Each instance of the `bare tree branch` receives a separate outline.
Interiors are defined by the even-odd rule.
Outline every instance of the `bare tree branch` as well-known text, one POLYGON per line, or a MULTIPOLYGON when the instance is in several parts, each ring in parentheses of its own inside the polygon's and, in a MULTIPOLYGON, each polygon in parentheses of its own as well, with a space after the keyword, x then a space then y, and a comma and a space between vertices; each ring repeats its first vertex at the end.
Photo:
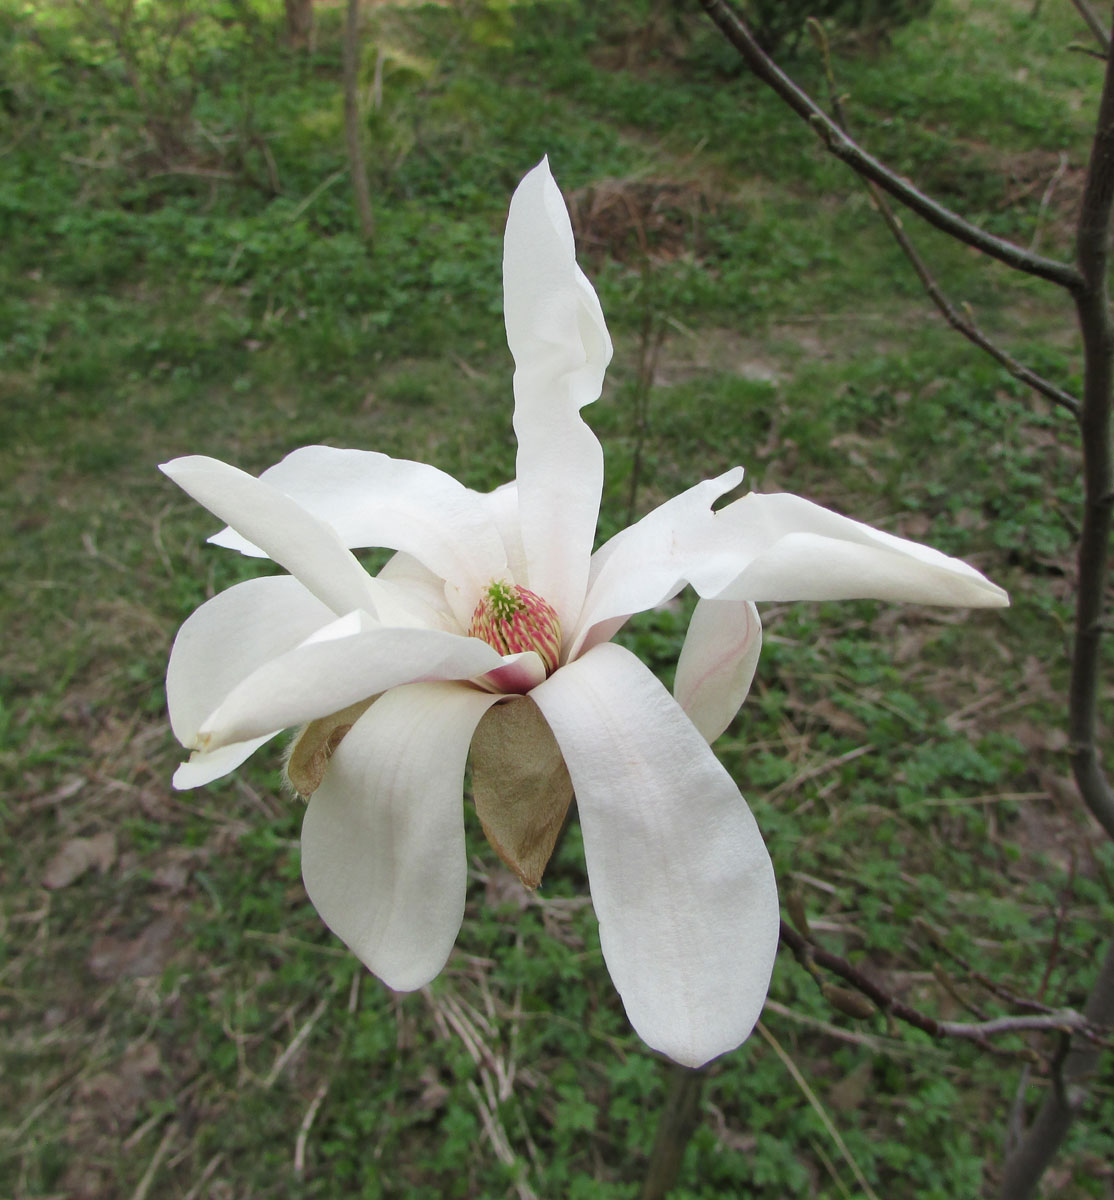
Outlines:
MULTIPOLYGON (((1084 0, 1074 2, 1104 48, 1106 71, 1077 229, 1075 266, 1046 259, 987 233, 938 204, 866 153, 771 61, 723 0, 701 0, 702 5, 752 71, 819 134, 828 149, 864 178, 949 235, 1015 268, 1065 287, 1073 296, 1084 347, 1083 397, 1050 397, 1077 415, 1083 446, 1084 508, 1079 548, 1075 633, 1069 691, 1069 724, 1072 766, 1081 797, 1108 834, 1114 839, 1114 793, 1098 757, 1096 732, 1105 587, 1114 510, 1114 439, 1112 435, 1112 394, 1114 390, 1114 327, 1109 308, 1108 277, 1114 186, 1114 38, 1099 29, 1084 0)), ((1001 1032, 1062 1030, 1066 1048, 1054 1084, 1032 1126, 1020 1135, 1008 1153, 1001 1195, 1004 1200, 1028 1200, 1089 1094, 1089 1080, 1114 1019, 1114 939, 1110 944, 1083 1013, 1033 1013, 973 1023, 939 1022, 905 1005, 849 964, 783 923, 781 937, 814 976, 818 965, 832 971, 893 1016, 938 1037, 959 1036, 993 1052, 989 1038, 1001 1032)), ((952 319, 928 273, 917 268, 923 284, 953 325, 970 338, 971 331, 952 319)), ((890 227, 909 255, 896 219, 890 227)), ((844 1011, 857 1012, 851 992, 844 1011)), ((838 991, 821 983, 830 998, 838 991)))
POLYGON ((1091 9, 1086 0, 1072 0, 1073 4, 1082 17, 1099 44, 1104 57, 1109 55, 1111 47, 1111 39, 1091 9))
POLYGON ((693 1069, 670 1063, 666 1067, 666 1093, 647 1171, 640 1196, 642 1200, 661 1200, 671 1191, 678 1177, 686 1147, 699 1118, 699 1106, 700 1096, 707 1073, 707 1066, 693 1069))
POLYGON ((1076 628, 1069 701, 1072 767, 1086 806, 1114 839, 1114 794, 1100 764, 1095 737, 1105 587, 1114 500, 1114 450, 1111 431, 1111 398, 1114 385, 1114 324, 1111 320, 1108 289, 1111 214, 1114 203, 1114 60, 1109 58, 1077 230, 1077 262, 1085 285, 1074 293, 1084 348, 1084 383, 1080 426, 1082 438, 1085 499, 1078 557, 1076 628))
POLYGON ((374 239, 375 228, 363 152, 357 91, 359 58, 359 0, 347 0, 343 48, 343 83, 346 142, 350 169, 362 235, 369 242, 374 239))
MULTIPOLYGON (((927 293, 950 326, 1004 367, 1011 375, 1075 416, 1079 414, 1079 401, 1071 394, 1034 372, 992 341, 970 318, 955 307, 943 292, 912 242, 879 185, 865 176, 863 181, 880 215, 916 273, 927 293)), ((824 29, 818 21, 810 18, 809 24, 820 46, 830 91, 830 103, 838 126, 847 134, 848 127, 832 69, 829 46, 824 29)))
MULTIPOLYGON (((1035 1195, 1041 1177, 1055 1156, 1071 1124, 1089 1096, 1089 1081, 1098 1063, 1099 1047, 1073 1037, 1070 1047, 1057 1071, 1051 1088, 1035 1120, 1008 1154, 999 1193, 1001 1200, 1026 1200, 1035 1195)), ((1114 941, 1111 941, 1083 1015, 1095 1023, 1109 1020, 1114 1010, 1114 941)))
MULTIPOLYGON (((781 938, 805 969, 816 976, 816 967, 821 967, 847 982, 881 1011, 936 1038, 955 1038, 969 1041, 992 1053, 1004 1053, 988 1039, 1002 1035, 1039 1031, 1072 1034, 1090 1045, 1107 1045, 1108 1030, 1104 1029, 1102 1021, 1071 1009, 1004 1016, 978 1022, 941 1021, 906 1004, 846 960, 810 940, 782 920, 781 938)), ((1031 1049, 1004 1052, 1012 1056, 1038 1061, 1031 1049)), ((866 1016, 868 1009, 859 1009, 851 1015, 866 1016)), ((840 1002, 837 1006, 846 1011, 850 1007, 840 1002)), ((822 986, 831 999, 830 989, 822 986)))
POLYGON ((760 47, 747 27, 727 6, 724 0, 700 0, 712 20, 737 50, 753 73, 814 129, 829 151, 865 179, 869 179, 938 229, 1014 268, 1057 284, 1073 292, 1083 285, 1082 277, 1074 266, 1038 255, 978 227, 926 195, 907 180, 900 177, 858 145, 802 90, 786 76, 760 47))
MULTIPOLYGON (((1077 260, 1084 283, 1074 294, 1084 347, 1084 382, 1080 424, 1083 451, 1084 509, 1078 557, 1076 625, 1069 696, 1069 720, 1073 772, 1083 800, 1110 836, 1114 838, 1114 794, 1099 759, 1095 738, 1104 599, 1114 498, 1114 447, 1112 443, 1112 391, 1114 387, 1114 329, 1109 306, 1108 282, 1112 212, 1114 208, 1114 58, 1109 54, 1077 230, 1077 260)), ((1034 1121, 1007 1155, 1001 1193, 1003 1200, 1028 1200, 1089 1095, 1089 1079, 1097 1064, 1097 1047, 1072 1037, 1053 1087, 1034 1121)), ((1085 1016, 1097 1023, 1114 1022, 1114 944, 1112 940, 1085 1006, 1085 1016)))

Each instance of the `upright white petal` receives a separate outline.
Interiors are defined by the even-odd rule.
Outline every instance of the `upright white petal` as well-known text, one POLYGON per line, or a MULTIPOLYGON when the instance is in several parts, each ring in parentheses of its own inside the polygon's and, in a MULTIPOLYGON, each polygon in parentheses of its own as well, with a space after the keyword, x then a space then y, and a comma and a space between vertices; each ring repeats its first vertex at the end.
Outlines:
POLYGON ((324 716, 397 686, 425 680, 467 680, 498 669, 516 656, 505 658, 483 641, 435 630, 379 627, 350 632, 344 619, 337 623, 339 636, 316 638, 266 663, 242 681, 206 719, 201 728, 202 749, 209 749, 263 735, 267 731, 288 728, 324 716))
POLYGON ((880 531, 791 494, 749 494, 718 512, 714 546, 727 546, 737 557, 739 572, 725 587, 721 565, 713 563, 711 572, 694 574, 691 581, 700 593, 726 599, 762 601, 829 600, 861 598, 967 607, 998 607, 1008 605, 1008 594, 968 564, 921 544, 880 531))
POLYGON ((762 641, 760 620, 754 603, 701 599, 696 605, 679 658, 675 677, 674 696, 704 738, 711 744, 725 730, 738 711, 749 691, 759 659, 762 641))
POLYGON ((504 309, 509 347, 514 358, 515 430, 518 439, 517 476, 522 539, 529 577, 520 581, 555 606, 564 628, 573 628, 584 597, 603 481, 603 455, 598 441, 578 411, 599 397, 612 348, 596 293, 576 263, 571 221, 545 159, 522 180, 511 201, 504 246, 504 309))
POLYGON ((330 526, 304 510, 281 491, 232 466, 205 456, 188 456, 160 465, 160 469, 186 492, 296 577, 304 586, 338 615, 359 609, 375 612, 372 580, 330 526))
POLYGON ((321 783, 309 801, 302 828, 302 874, 309 897, 327 925, 390 987, 407 992, 425 985, 439 973, 449 956, 463 917, 466 888, 466 860, 462 796, 465 760, 479 718, 500 698, 455 684, 423 683, 393 690, 382 697, 356 722, 335 751, 321 783))
MULTIPOLYGON (((469 593, 473 609, 481 589, 504 572, 507 564, 501 537, 485 509, 483 498, 434 466, 368 451, 311 446, 296 450, 262 473, 260 479, 283 492, 309 513, 331 526, 346 547, 387 547, 408 553, 440 578, 469 593)), ((245 553, 259 553, 258 549, 228 528, 209 540, 245 553)))
POLYGON ((686 1066, 696 1066, 739 1045, 748 1036, 764 1004, 778 940, 779 917, 774 873, 758 828, 742 796, 695 727, 648 669, 626 650, 612 643, 599 645, 560 670, 531 693, 559 742, 575 789, 590 882, 606 963, 634 1028, 647 1044, 686 1066))

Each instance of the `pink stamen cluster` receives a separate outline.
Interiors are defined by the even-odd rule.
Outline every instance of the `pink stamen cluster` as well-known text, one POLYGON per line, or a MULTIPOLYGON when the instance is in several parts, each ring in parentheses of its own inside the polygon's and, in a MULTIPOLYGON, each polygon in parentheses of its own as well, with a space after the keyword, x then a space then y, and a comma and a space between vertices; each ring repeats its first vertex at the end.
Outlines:
POLYGON ((503 655, 533 651, 537 653, 545 666, 547 675, 555 671, 559 663, 561 644, 560 621, 554 608, 540 596, 521 586, 494 580, 484 592, 474 612, 468 635, 481 639, 503 655))

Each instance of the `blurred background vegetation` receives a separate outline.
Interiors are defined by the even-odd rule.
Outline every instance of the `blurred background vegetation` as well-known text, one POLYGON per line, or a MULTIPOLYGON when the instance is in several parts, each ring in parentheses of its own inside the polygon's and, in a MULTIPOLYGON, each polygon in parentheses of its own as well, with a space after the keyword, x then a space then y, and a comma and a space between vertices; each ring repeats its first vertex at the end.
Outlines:
MULTIPOLYGON (((586 413, 608 455, 601 538, 681 489, 741 461, 754 487, 787 489, 971 560, 1012 593, 1010 611, 967 614, 869 604, 766 606, 767 642, 752 698, 717 748, 756 811, 786 895, 807 912, 814 934, 923 1009, 948 1017, 1006 1008, 977 977, 1058 1006, 1081 1003, 1114 912, 1114 854, 1076 802, 1066 763, 1063 696, 1080 481, 1072 424, 944 329, 856 183, 756 84, 694 6, 654 0, 368 4, 363 8, 358 98, 376 236, 360 235, 344 151, 341 5, 315 3, 312 32, 292 37, 278 0, 0 0, 0 803, 4 889, 0 957, 0 1195, 16 1197, 637 1197, 664 1088, 662 1066, 631 1034, 602 964, 575 825, 537 895, 526 895, 474 835, 468 916, 449 969, 423 993, 396 996, 366 975, 316 918, 299 882, 299 804, 282 795, 274 752, 205 791, 175 795, 162 681, 170 639, 193 607, 260 566, 203 544, 214 523, 159 476, 154 464, 182 453, 210 453, 255 472, 307 442, 358 446, 431 462, 483 490, 514 474, 510 373, 501 320, 501 234, 512 187, 546 152, 572 209, 582 265, 596 284, 617 346, 605 396, 586 413)), ((972 1198, 993 1185, 1012 1104, 1038 1102, 1048 1075, 1021 1060, 1055 1045, 1012 1038, 997 1057, 843 1011, 783 952, 764 1024, 812 1090, 805 1094, 770 1041, 757 1038, 713 1067, 676 1197, 862 1195, 851 1160, 880 1197, 972 1198)), ((1102 67, 1069 47, 1082 33, 1071 4, 1036 0, 813 4, 829 21, 854 130, 877 155, 989 229, 1066 256, 1102 67)), ((1069 388, 1080 366, 1070 313, 1060 297, 919 229, 920 244, 945 285, 1004 344, 1069 388)), ((1045 1188, 1048 1196, 1110 1195, 1114 1095, 1100 1086, 1045 1188)), ((752 2, 751 13, 803 83, 822 93, 822 69, 790 6, 752 2)), ((668 680, 688 618, 686 602, 643 617, 623 637, 668 680)))

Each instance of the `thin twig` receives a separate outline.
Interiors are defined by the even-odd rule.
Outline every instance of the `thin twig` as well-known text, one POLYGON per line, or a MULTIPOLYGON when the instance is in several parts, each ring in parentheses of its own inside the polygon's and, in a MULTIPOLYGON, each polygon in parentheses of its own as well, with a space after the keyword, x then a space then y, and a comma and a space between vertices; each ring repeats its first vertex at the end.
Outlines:
POLYGON ((817 1096, 791 1058, 762 1023, 758 1022, 756 1030, 774 1052, 785 1067, 819 1118, 839 1150, 842 1157, 850 1168, 865 1196, 870 1200, 878 1200, 877 1194, 872 1188, 817 1096))
POLYGON ((1099 44, 1104 58, 1110 54, 1111 44, 1111 39, 1091 9, 1086 0, 1071 0, 1074 6, 1080 14, 1099 44))
POLYGON ((275 1083, 291 1060, 303 1046, 327 1008, 336 990, 335 985, 318 1003, 310 1015, 289 1044, 276 1060, 262 1084, 263 1091, 269 1090, 275 1083))
POLYGON ((350 170, 362 236, 369 243, 374 239, 375 225, 363 154, 361 125, 357 91, 360 50, 359 29, 359 0, 347 0, 345 25, 343 39, 343 88, 346 143, 350 170))
POLYGON ((1072 265, 1040 256, 978 227, 931 198, 868 153, 843 131, 810 97, 785 75, 761 48, 748 28, 727 6, 724 0, 700 0, 705 11, 742 57, 752 72, 813 128, 827 149, 861 176, 872 181, 935 227, 964 243, 1023 272, 1048 280, 1073 292, 1083 286, 1082 274, 1072 265))
POLYGON ((1034 222, 1034 226, 1029 246, 1029 250, 1035 250, 1039 242, 1043 219, 1050 205, 1053 194, 1066 173, 1069 161, 1066 151, 1061 151, 1057 168, 1053 173, 1043 191, 1034 222))
POLYGON ((224 1152, 220 1151, 213 1156, 206 1165, 197 1181, 182 1198, 182 1200, 198 1200, 209 1180, 216 1171, 224 1157, 224 1152))
MULTIPOLYGON (((1000 364, 1014 377, 1077 417, 1081 406, 1077 398, 1036 373, 993 342, 972 320, 968 308, 964 314, 948 299, 916 249, 879 185, 864 175, 863 181, 879 214, 916 273, 924 289, 949 325, 1000 364)), ((830 49, 823 25, 811 18, 808 23, 820 48, 830 93, 830 103, 838 126, 847 134, 848 129, 831 62, 830 49)), ((1066 157, 1061 162, 1058 178, 1066 167, 1066 157)))
POLYGON ((329 176, 319 184, 302 200, 288 217, 288 223, 292 223, 302 216, 303 214, 321 194, 344 176, 350 168, 346 165, 329 176))
POLYGON ((144 1174, 132 1195, 131 1200, 144 1200, 148 1194, 163 1160, 178 1129, 178 1122, 173 1122, 167 1129, 153 1155, 144 1174))
POLYGON ((319 1084, 309 1105, 300 1123, 296 1138, 294 1158, 294 1172, 297 1179, 303 1180, 305 1170, 305 1153, 308 1137, 320 1107, 326 1096, 331 1080, 331 1074, 326 1076, 319 1084))
POLYGON ((923 1013, 902 1001, 846 960, 806 938, 790 925, 781 921, 781 938, 808 971, 815 975, 818 966, 838 976, 869 999, 883 1012, 936 1038, 955 1038, 969 1041, 990 1053, 1033 1058, 1031 1050, 1004 1051, 989 1042, 990 1037, 1034 1031, 1071 1033, 1097 1045, 1105 1045, 1108 1032, 1088 1016, 1069 1008, 1052 1012, 1018 1014, 977 1022, 942 1021, 923 1013))

